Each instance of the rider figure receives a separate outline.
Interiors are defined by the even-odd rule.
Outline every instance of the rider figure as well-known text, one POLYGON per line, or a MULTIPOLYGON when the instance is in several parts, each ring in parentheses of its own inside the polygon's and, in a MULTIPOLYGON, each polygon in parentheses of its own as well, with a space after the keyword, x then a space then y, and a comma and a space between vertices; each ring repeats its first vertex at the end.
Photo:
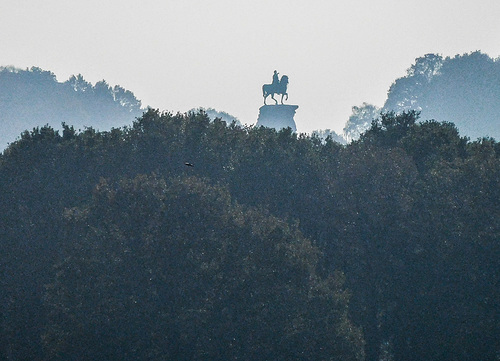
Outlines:
POLYGON ((272 84, 275 86, 279 85, 279 79, 278 74, 279 74, 275 69, 274 72, 273 77, 272 84))

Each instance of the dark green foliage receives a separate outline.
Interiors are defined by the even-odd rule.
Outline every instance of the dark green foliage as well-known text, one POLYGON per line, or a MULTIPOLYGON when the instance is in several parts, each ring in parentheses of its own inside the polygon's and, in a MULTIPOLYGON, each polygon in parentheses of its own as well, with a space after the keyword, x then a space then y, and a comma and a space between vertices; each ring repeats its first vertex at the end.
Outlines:
POLYGON ((388 147, 395 147, 401 139, 408 135, 408 133, 414 126, 419 116, 419 113, 413 110, 396 115, 394 112, 383 113, 377 118, 372 121, 371 128, 361 136, 361 142, 368 143, 372 142, 378 145, 388 147))
POLYGON ((116 187, 103 181, 95 189, 92 203, 84 209, 66 210, 67 225, 64 237, 64 260, 57 266, 55 282, 48 287, 49 320, 44 339, 53 360, 80 359, 84 360, 153 359, 197 360, 216 359, 265 359, 284 360, 307 359, 356 359, 362 345, 360 335, 348 321, 346 312, 347 296, 336 279, 321 280, 314 274, 319 253, 296 229, 291 229, 280 220, 232 205, 228 192, 193 178, 184 178, 167 183, 157 178, 140 176, 130 181, 121 181, 116 187))
POLYGON ((339 243, 342 254, 334 256, 352 281, 349 285, 354 292, 354 319, 364 325, 368 359, 376 359, 380 345, 389 345, 395 359, 414 360, 429 359, 494 360, 499 347, 494 335, 500 330, 499 319, 490 316, 500 310, 489 301, 498 297, 498 291, 494 284, 498 284, 498 231, 500 215, 499 198, 500 165, 495 141, 488 139, 472 143, 461 137, 453 124, 430 121, 417 123, 417 112, 407 112, 400 115, 384 113, 361 138, 346 149, 346 156, 340 164, 338 178, 343 182, 332 189, 342 195, 333 197, 338 200, 339 243))
MULTIPOLYGON (((242 128, 217 119, 213 121, 204 113, 172 114, 149 110, 130 127, 102 132, 89 128, 79 132, 64 123, 60 132, 48 126, 26 132, 0 156, 0 313, 0 359, 122 359, 356 359, 433 360, 496 360, 500 351, 499 289, 500 229, 500 145, 487 137, 473 142, 461 136, 451 122, 418 121, 418 112, 383 113, 360 139, 344 146, 327 139, 262 128, 242 128)), ((416 73, 435 74, 435 68, 430 67, 416 73)))
POLYGON ((312 132, 312 136, 323 140, 324 142, 328 138, 332 141, 337 142, 341 144, 345 144, 347 142, 346 141, 343 136, 338 134, 334 131, 330 129, 324 129, 322 130, 316 130, 312 132))

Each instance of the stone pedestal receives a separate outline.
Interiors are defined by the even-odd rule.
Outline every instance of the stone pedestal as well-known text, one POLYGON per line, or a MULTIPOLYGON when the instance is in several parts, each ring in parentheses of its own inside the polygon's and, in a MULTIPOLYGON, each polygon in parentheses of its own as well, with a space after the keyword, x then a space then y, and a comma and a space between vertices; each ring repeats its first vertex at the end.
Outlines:
POLYGON ((278 130, 289 127, 296 133, 296 125, 294 119, 295 112, 298 107, 297 105, 280 105, 266 105, 262 106, 259 110, 259 115, 258 120, 256 126, 263 126, 271 128, 278 130))

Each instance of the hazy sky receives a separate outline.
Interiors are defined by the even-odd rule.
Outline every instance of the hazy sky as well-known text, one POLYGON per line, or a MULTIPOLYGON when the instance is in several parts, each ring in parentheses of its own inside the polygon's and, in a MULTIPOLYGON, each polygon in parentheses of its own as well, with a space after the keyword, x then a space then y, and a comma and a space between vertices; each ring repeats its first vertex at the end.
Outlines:
POLYGON ((210 107, 230 113, 245 123, 255 123, 262 100, 262 84, 271 82, 274 69, 290 77, 288 104, 300 105, 295 118, 299 132, 328 128, 341 131, 354 105, 359 105, 364 101, 382 106, 391 83, 404 74, 415 58, 431 52, 449 56, 480 50, 495 58, 500 55, 500 0, 348 0, 344 1, 298 0, 205 0, 0 0, 0 65, 12 65, 23 68, 37 66, 55 73, 59 81, 66 81, 70 75, 80 73, 91 83, 104 79, 112 85, 120 85, 132 91, 144 104, 163 110, 184 112, 194 107, 210 107))

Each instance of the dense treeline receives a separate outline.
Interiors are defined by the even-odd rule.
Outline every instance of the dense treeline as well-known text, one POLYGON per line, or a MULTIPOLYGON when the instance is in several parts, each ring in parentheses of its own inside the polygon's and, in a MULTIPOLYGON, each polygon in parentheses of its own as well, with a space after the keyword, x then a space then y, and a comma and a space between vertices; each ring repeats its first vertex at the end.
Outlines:
POLYGON ((431 121, 417 122, 418 112, 385 113, 355 142, 343 146, 331 140, 262 128, 244 128, 218 120, 211 121, 205 113, 171 114, 150 110, 129 127, 100 133, 90 128, 80 133, 65 124, 61 133, 47 126, 25 133, 3 153, 0 162, 1 348, 0 359, 93 360, 153 359, 414 360, 496 360, 500 351, 499 289, 500 229, 500 144, 489 138, 472 142, 460 136, 454 124, 431 121))

